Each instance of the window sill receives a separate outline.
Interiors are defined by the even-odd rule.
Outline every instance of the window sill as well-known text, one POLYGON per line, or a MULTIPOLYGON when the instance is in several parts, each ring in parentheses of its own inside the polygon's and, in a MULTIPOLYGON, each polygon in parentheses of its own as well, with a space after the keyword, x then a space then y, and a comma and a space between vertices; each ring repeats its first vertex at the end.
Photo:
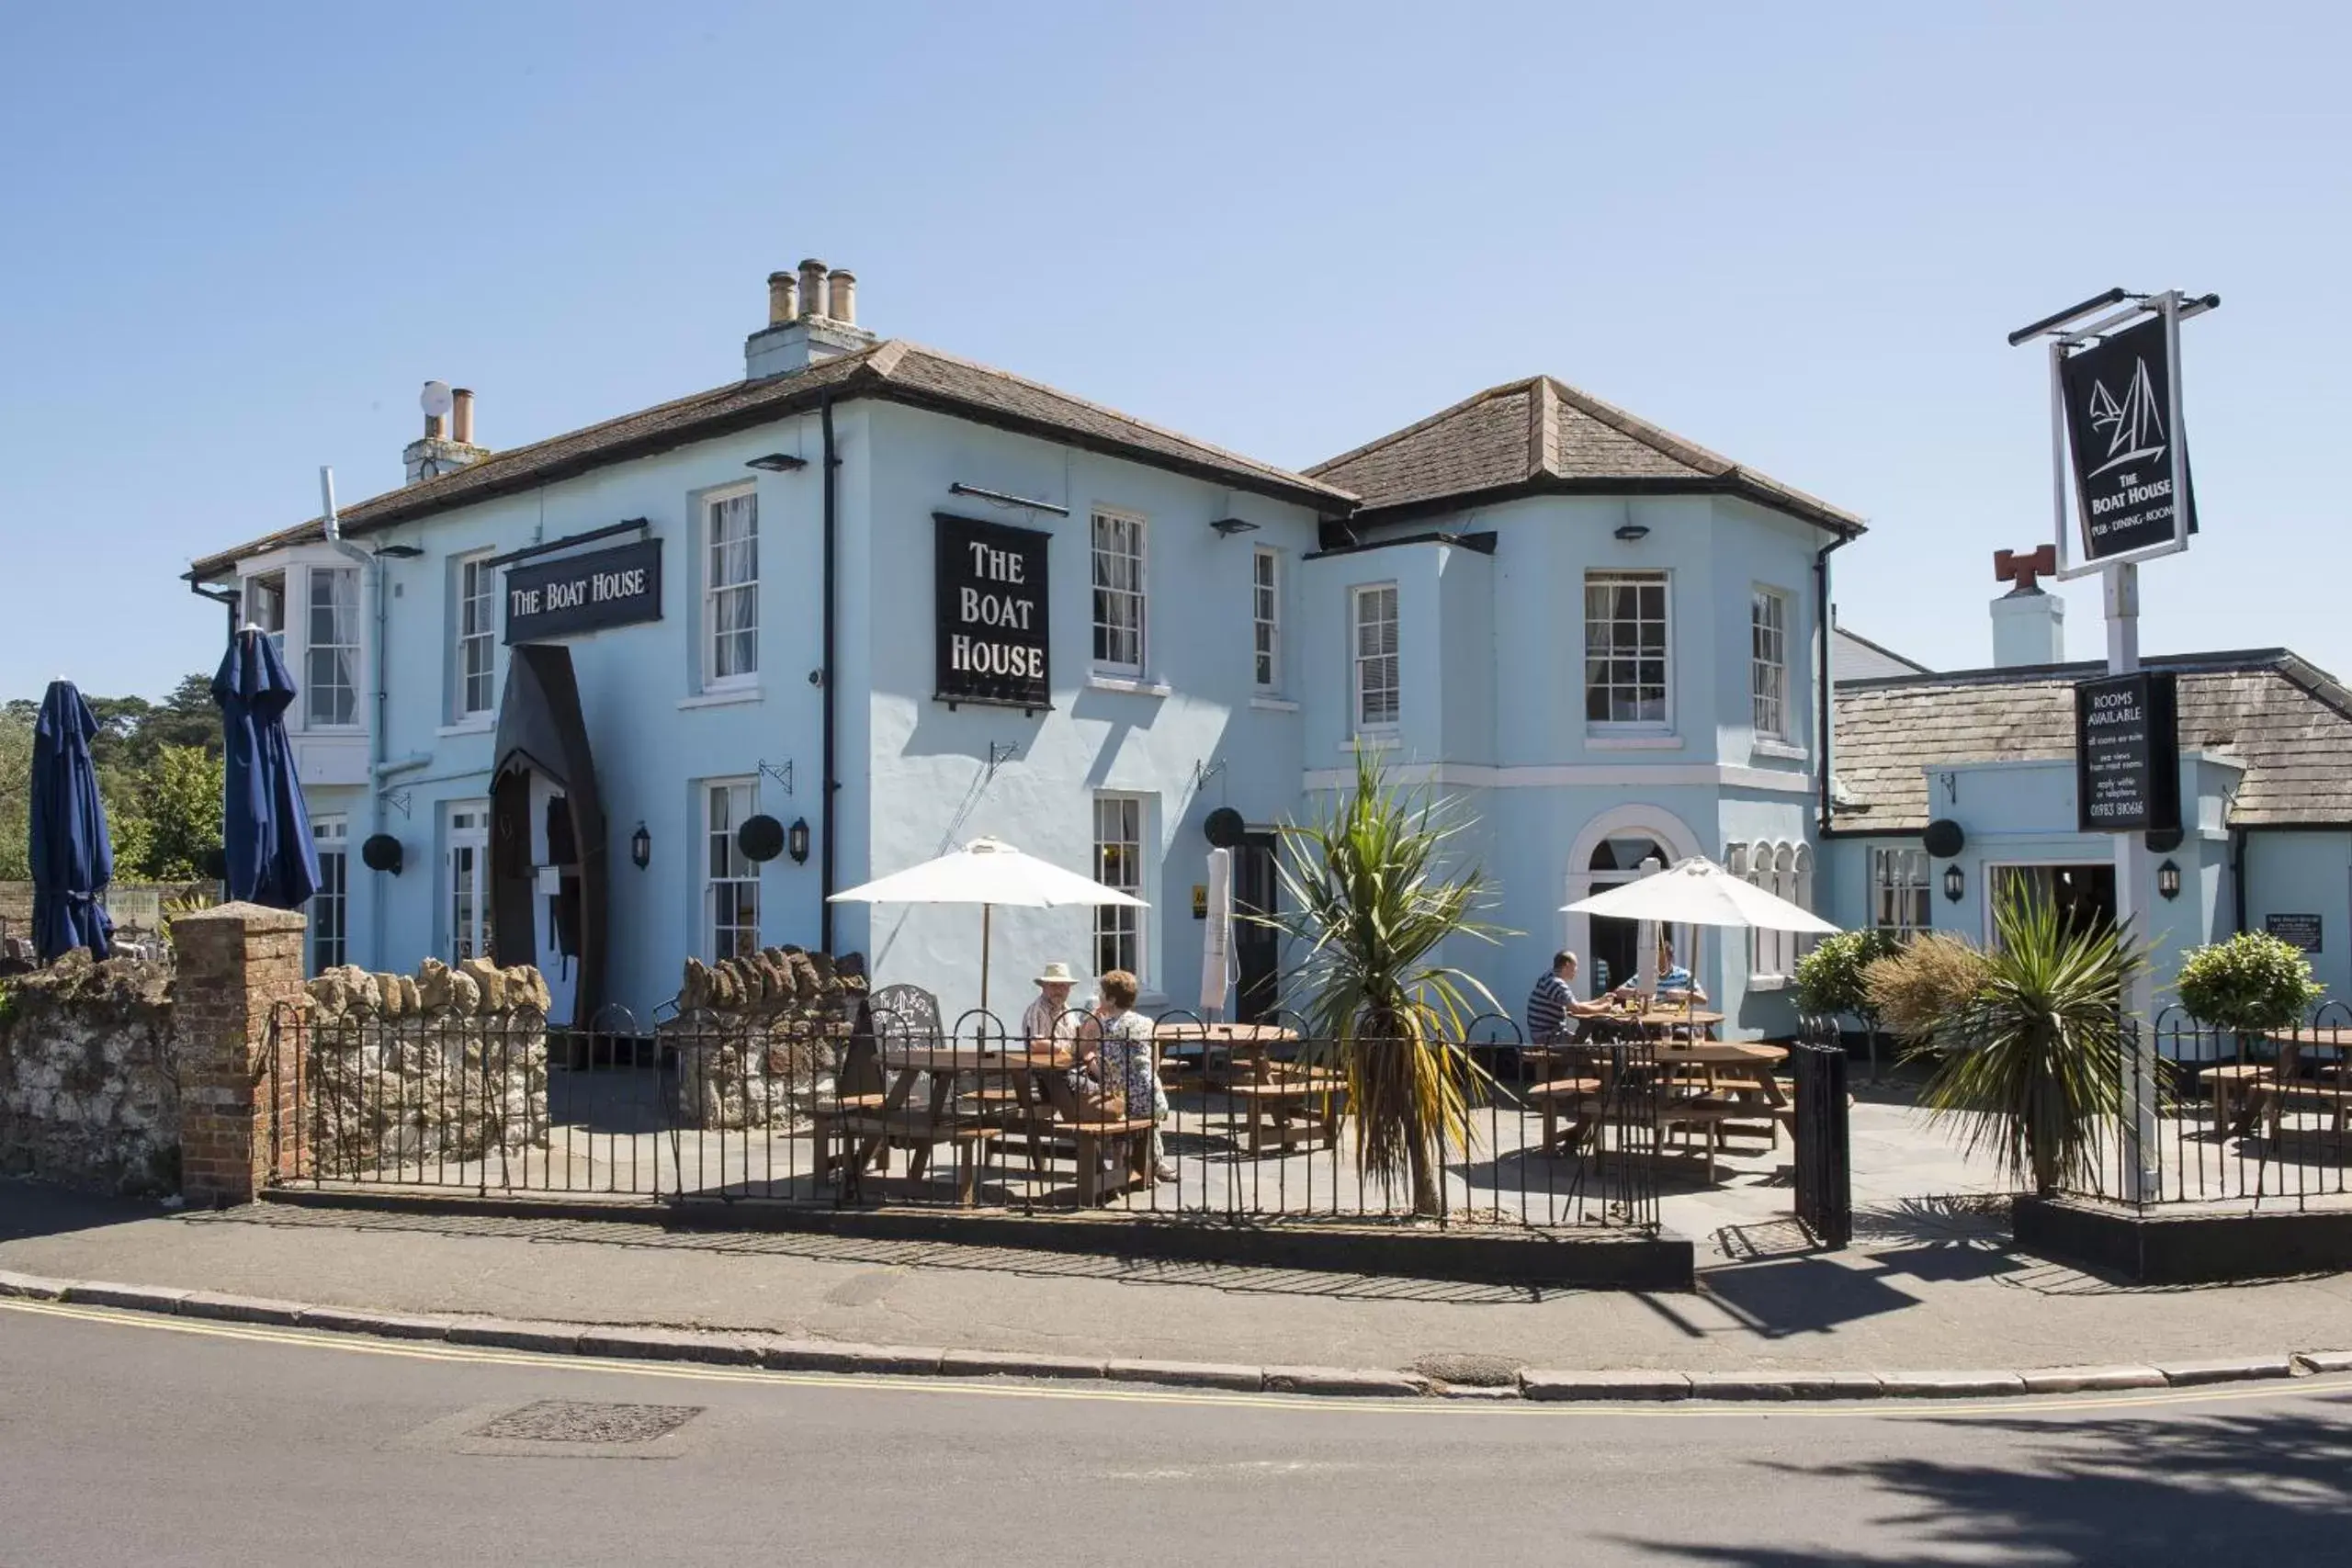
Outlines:
POLYGON ((1249 704, 1253 710, 1294 714, 1301 711, 1301 704, 1296 701, 1268 694, 1258 694, 1251 696, 1249 704))
POLYGON ((1342 752, 1356 753, 1373 751, 1386 751, 1399 750, 1402 744, 1401 736, 1393 732, 1373 732, 1360 734, 1341 741, 1339 748, 1342 752))
POLYGON ((680 712, 762 702, 764 697, 764 690, 757 684, 708 691, 701 694, 679 700, 676 705, 680 712))
POLYGON ((289 725, 287 729, 290 738, 313 737, 326 739, 345 739, 364 737, 367 732, 366 726, 356 724, 331 725, 311 723, 305 723, 299 726, 289 725))
POLYGON ((1753 975, 1748 977, 1747 989, 1751 992, 1775 992, 1790 988, 1794 983, 1790 976, 1779 975, 1753 975))
POLYGON ((1804 748, 1781 740, 1760 737, 1754 740, 1751 750, 1754 756, 1802 761, 1808 761, 1808 753, 1804 748))
POLYGON ((1644 734, 1596 733, 1588 731, 1585 741, 1586 749, 1593 750, 1679 750, 1684 748, 1685 740, 1677 734, 1644 734))
POLYGON ((487 715, 437 727, 435 733, 437 739, 447 739, 491 733, 494 728, 494 721, 487 715))
POLYGON ((1091 672, 1086 680, 1090 689, 1120 693, 1163 699, 1172 694, 1172 687, 1166 682, 1136 676, 1100 672, 1091 672))

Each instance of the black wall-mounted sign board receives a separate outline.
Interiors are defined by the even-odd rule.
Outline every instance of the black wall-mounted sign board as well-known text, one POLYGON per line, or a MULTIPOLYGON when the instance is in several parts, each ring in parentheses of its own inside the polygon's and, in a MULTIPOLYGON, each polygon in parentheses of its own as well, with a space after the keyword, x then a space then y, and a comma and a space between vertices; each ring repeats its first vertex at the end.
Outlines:
POLYGON ((2143 671, 2082 682, 2075 686, 2078 829, 2086 833, 2177 829, 2180 826, 2179 757, 2176 675, 2171 671, 2143 671))
POLYGON ((2311 913, 2281 913, 2266 917, 2265 927, 2267 933, 2297 947, 2307 953, 2322 952, 2323 917, 2311 913))
POLYGON ((662 541, 647 540, 552 560, 531 560, 506 569, 504 589, 504 640, 508 645, 543 641, 657 619, 662 617, 662 541))
POLYGON ((972 702, 1041 710, 1051 706, 1048 568, 1049 532, 935 513, 936 698, 950 703, 972 702))

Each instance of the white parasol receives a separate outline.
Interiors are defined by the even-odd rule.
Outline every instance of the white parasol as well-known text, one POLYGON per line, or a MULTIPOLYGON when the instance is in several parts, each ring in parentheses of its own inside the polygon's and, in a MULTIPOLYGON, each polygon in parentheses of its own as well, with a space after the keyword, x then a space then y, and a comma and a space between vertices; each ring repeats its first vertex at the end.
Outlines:
POLYGON ((982 837, 948 854, 837 894, 829 901, 837 902, 979 905, 982 908, 981 1009, 988 1007, 990 919, 992 907, 1037 908, 1117 906, 1148 907, 1142 899, 1025 854, 1001 840, 982 837))
POLYGON ((1807 910, 1736 876, 1705 857, 1694 856, 1678 862, 1662 872, 1615 886, 1565 907, 1563 911, 1668 924, 1768 929, 1815 934, 1835 934, 1840 928, 1807 910))

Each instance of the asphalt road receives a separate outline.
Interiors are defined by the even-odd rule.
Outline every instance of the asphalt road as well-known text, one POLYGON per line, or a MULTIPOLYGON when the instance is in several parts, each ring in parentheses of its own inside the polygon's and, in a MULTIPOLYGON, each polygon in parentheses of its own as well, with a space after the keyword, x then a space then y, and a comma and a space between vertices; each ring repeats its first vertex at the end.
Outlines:
POLYGON ((861 1382, 695 1368, 632 1368, 0 1303, 0 1564, 635 1563, 1469 1563, 2313 1562, 2342 1560, 2352 1507, 2352 1386, 2310 1384, 1991 1406, 1599 1412, 1523 1405, 1340 1404, 1165 1392, 861 1382), (634 1410, 548 1408, 549 1400, 634 1410))

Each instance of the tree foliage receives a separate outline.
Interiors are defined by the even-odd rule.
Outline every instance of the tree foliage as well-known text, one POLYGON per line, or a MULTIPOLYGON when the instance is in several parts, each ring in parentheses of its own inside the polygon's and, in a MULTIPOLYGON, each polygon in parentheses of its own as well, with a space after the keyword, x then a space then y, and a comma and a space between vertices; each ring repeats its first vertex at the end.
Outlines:
POLYGON ((1890 934, 1871 929, 1826 936, 1800 959, 1796 972, 1798 1004, 1805 1012, 1829 1017, 1849 1013, 1874 1029, 1880 1021, 1864 982, 1864 972, 1871 962, 1900 951, 1900 942, 1890 934))
MULTIPOLYGON (((140 697, 85 696, 99 727, 91 747, 115 855, 118 882, 187 882, 200 879, 209 852, 219 846, 221 835, 223 735, 219 712, 211 701, 209 675, 186 675, 161 703, 140 697)), ((28 878, 29 768, 40 697, 0 704, 0 881, 28 878)))
POLYGON ((2247 1033, 2290 1029, 2303 1022, 2307 1012, 2324 993, 2301 949, 2267 932, 2245 931, 2214 944, 2193 949, 2185 955, 2175 987, 2181 1004, 2196 1019, 2214 1027, 2247 1033))
POLYGON ((1996 947, 1984 956, 1984 978, 1969 998, 1934 1025, 1930 1032, 1939 1057, 1922 1100, 1930 1112, 1960 1122, 1967 1149, 1989 1151, 2007 1175, 2030 1179, 2036 1193, 2049 1194, 2068 1184, 2090 1186, 2124 1107, 2125 1040, 2120 1009, 2126 982, 2144 963, 2144 950, 2122 930, 2068 920, 2046 897, 2017 885, 1996 906, 1996 947))
POLYGON ((1320 823, 1283 828, 1279 869, 1285 894, 1283 913, 1259 919, 1294 939, 1304 952, 1291 981, 1291 998, 1316 1040, 1336 1053, 1354 1115, 1356 1163, 1363 1177, 1387 1189, 1405 1180, 1416 1215, 1442 1213, 1440 1178, 1446 1152, 1470 1145, 1470 1090, 1481 1074, 1461 1044, 1469 1019, 1497 1007, 1479 981, 1443 962, 1446 944, 1458 937, 1492 942, 1504 932, 1477 919, 1487 884, 1477 867, 1448 868, 1455 840, 1468 824, 1449 801, 1390 787, 1372 757, 1360 753, 1355 785, 1320 823))

